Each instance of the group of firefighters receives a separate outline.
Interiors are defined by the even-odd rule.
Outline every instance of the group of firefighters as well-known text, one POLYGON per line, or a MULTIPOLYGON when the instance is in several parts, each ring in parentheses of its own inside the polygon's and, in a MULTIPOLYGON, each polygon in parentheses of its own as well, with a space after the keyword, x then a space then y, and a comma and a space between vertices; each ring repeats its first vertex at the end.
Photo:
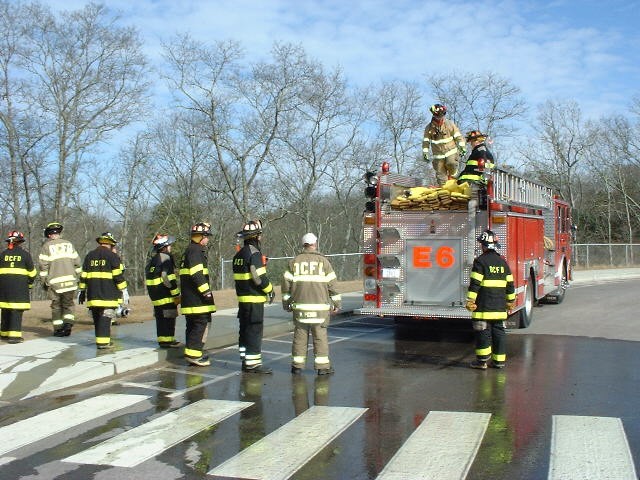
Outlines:
MULTIPOLYGON (((62 224, 53 221, 44 228, 45 241, 38 257, 39 276, 50 300, 54 336, 70 336, 74 321, 74 300, 78 289, 78 304, 86 303, 93 319, 97 349, 111 348, 111 326, 118 308, 129 301, 122 261, 117 253, 117 241, 109 231, 96 238, 98 246, 87 254, 83 263, 70 241, 61 238, 62 224)), ((212 314, 216 309, 207 266, 207 248, 212 225, 201 221, 191 227, 190 240, 178 268, 171 252, 175 237, 164 234, 157 234, 152 241, 153 255, 145 269, 147 292, 152 302, 158 343, 161 348, 179 348, 183 345, 174 338, 178 306, 186 321, 184 358, 194 366, 209 366, 211 361, 204 351, 212 314)), ((332 374, 334 370, 330 363, 327 330, 330 314, 340 308, 341 298, 336 289, 336 276, 328 259, 317 251, 317 237, 311 232, 302 237, 303 251, 290 261, 282 280, 282 307, 293 314, 294 327, 291 372, 298 375, 305 368, 309 336, 313 337, 314 367, 319 375, 332 374)), ((491 367, 502 368, 505 364, 505 320, 515 301, 513 278, 505 259, 496 252, 499 244, 492 230, 486 230, 477 240, 482 244, 482 253, 473 263, 465 308, 471 311, 473 327, 476 332, 476 359, 471 364, 472 368, 487 369, 489 359, 491 367)), ((275 297, 274 287, 267 274, 266 259, 261 250, 262 221, 254 220, 246 223, 236 237, 243 243, 233 258, 233 273, 238 304, 239 335, 238 344, 243 372, 268 374, 273 371, 263 364, 261 352, 265 303, 271 304, 275 297)), ((478 167, 481 160, 485 169, 492 169, 495 161, 485 142, 488 136, 474 129, 463 138, 455 123, 444 118, 448 109, 440 103, 429 108, 433 118, 425 128, 422 146, 424 159, 428 160, 430 154, 437 181, 441 185, 451 178, 456 178, 460 157, 466 154, 465 140, 471 144, 472 151, 456 181, 480 183, 484 181, 478 167)), ((36 267, 29 253, 20 246, 26 240, 20 231, 10 231, 6 240, 8 245, 0 260, 0 336, 9 343, 23 342, 21 327, 23 312, 30 308, 30 291, 37 276, 36 267)))
MULTIPOLYGON (((1 338, 11 344, 22 343, 22 315, 30 306, 30 291, 38 274, 51 302, 53 336, 70 336, 73 327, 76 295, 78 304, 86 304, 93 319, 96 347, 103 350, 112 347, 111 326, 119 308, 128 303, 127 283, 124 277, 124 267, 117 251, 117 241, 111 233, 105 232, 95 239, 98 246, 87 254, 83 262, 70 241, 61 238, 62 224, 53 221, 44 228, 45 239, 36 265, 28 251, 22 248, 25 238, 20 231, 11 231, 6 239, 8 245, 0 260, 0 280, 1 338)), ((153 254, 145 268, 146 287, 153 306, 158 345, 162 348, 180 348, 184 345, 175 339, 175 330, 179 307, 186 320, 184 356, 188 363, 197 366, 209 366, 211 361, 204 351, 212 314, 216 309, 208 271, 207 247, 211 234, 211 224, 199 221, 190 230, 190 242, 177 266, 171 251, 175 237, 165 234, 157 234, 152 241, 153 254)), ((302 237, 302 252, 290 261, 282 281, 282 307, 293 315, 292 374, 301 373, 305 366, 309 336, 313 336, 314 368, 320 376, 335 372, 330 363, 327 331, 330 315, 341 307, 341 297, 336 289, 337 279, 329 260, 317 250, 317 237, 310 232, 302 237)), ((263 365, 261 352, 265 302, 271 304, 275 297, 274 287, 267 275, 266 258, 261 252, 262 221, 254 220, 246 223, 236 237, 243 243, 233 258, 233 271, 238 304, 239 334, 238 344, 243 373, 270 374, 272 369, 263 365)))

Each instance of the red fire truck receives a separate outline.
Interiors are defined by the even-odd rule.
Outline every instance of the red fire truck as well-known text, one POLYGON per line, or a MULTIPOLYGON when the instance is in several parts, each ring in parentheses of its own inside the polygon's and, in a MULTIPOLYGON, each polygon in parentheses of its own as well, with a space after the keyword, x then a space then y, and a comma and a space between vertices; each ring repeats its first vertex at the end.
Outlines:
POLYGON ((385 162, 379 172, 367 172, 365 179, 367 183, 366 194, 369 198, 363 216, 363 305, 358 314, 430 320, 447 319, 471 319, 471 314, 464 308, 470 272, 474 258, 482 252, 476 238, 487 228, 493 230, 502 246, 498 251, 506 258, 514 277, 517 301, 507 324, 511 327, 528 327, 532 320, 533 306, 538 302, 561 303, 571 276, 571 243, 572 227, 569 204, 554 195, 549 187, 502 169, 483 172, 485 184, 468 186, 467 203, 411 210, 394 208, 393 200, 422 185, 422 179, 395 174, 389 171, 389 164, 385 162))

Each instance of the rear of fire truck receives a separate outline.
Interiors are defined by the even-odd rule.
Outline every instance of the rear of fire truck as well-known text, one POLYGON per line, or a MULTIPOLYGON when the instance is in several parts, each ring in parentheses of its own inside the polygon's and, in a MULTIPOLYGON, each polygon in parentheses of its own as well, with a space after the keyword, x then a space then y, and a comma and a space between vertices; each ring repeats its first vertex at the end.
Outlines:
MULTIPOLYGON (((474 258, 481 253, 477 238, 486 227, 493 229, 503 245, 500 253, 506 257, 516 280, 517 303, 510 319, 513 326, 528 326, 531 320, 531 306, 544 298, 562 300, 570 275, 570 243, 564 236, 561 240, 556 234, 556 211, 550 189, 507 172, 499 171, 488 173, 486 184, 459 185, 452 179, 442 187, 423 186, 422 179, 391 173, 386 162, 379 172, 368 172, 366 176, 366 194, 368 198, 363 216, 363 307, 357 312, 365 315, 388 316, 417 319, 470 319, 470 313, 464 308, 470 273, 474 258), (505 242, 509 234, 513 241, 505 242)), ((568 207, 562 211, 568 216, 568 207)))

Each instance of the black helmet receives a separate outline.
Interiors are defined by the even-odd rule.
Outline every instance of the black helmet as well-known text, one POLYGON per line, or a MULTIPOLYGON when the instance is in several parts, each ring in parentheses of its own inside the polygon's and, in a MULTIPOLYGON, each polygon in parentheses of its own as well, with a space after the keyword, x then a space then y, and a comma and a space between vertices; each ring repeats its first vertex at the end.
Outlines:
POLYGON ((477 241, 487 248, 492 249, 500 248, 500 244, 498 243, 497 238, 493 231, 488 229, 483 231, 481 235, 477 237, 477 241))
POLYGON ((433 116, 438 117, 443 117, 447 114, 447 109, 445 105, 439 104, 434 104, 429 109, 433 116))
POLYGON ((260 220, 252 220, 245 223, 241 231, 236 234, 238 238, 243 239, 247 239, 254 238, 262 234, 262 224, 260 220))
POLYGON ((57 222, 52 222, 48 224, 47 225, 44 230, 44 236, 45 238, 52 234, 60 234, 63 229, 63 227, 61 223, 57 222))
POLYGON ((153 246, 154 250, 159 251, 175 242, 175 237, 164 234, 157 234, 152 241, 153 246))
POLYGON ((209 223, 203 222, 199 222, 192 226, 191 231, 191 235, 194 235, 199 234, 205 236, 210 236, 212 235, 211 230, 211 226, 209 223))

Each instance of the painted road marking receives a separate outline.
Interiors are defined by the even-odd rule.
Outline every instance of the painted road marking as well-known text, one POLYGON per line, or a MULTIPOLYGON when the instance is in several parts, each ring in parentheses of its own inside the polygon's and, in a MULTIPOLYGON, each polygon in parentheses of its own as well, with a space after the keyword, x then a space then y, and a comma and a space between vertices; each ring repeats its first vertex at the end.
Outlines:
POLYGON ((203 399, 187 406, 166 414, 149 422, 127 431, 78 454, 73 455, 62 460, 68 462, 126 467, 133 467, 161 453, 167 449, 194 435, 200 431, 213 425, 235 414, 251 405, 251 402, 228 401, 203 399))
POLYGON ((102 416, 126 408, 149 398, 150 397, 143 395, 105 394, 94 397, 29 418, 4 427, 0 428, 0 455, 6 453, 48 437, 102 416))
POLYGON ((419 480, 423 479, 456 480, 464 479, 476 455, 487 427, 491 414, 487 413, 431 411, 384 468, 376 479, 381 480, 419 480))
POLYGON ((576 416, 553 415, 552 422, 551 453, 550 457, 549 480, 568 480, 578 479, 601 480, 609 479, 624 480, 638 480, 627 438, 620 418, 604 417, 576 416))
POLYGON ((249 480, 285 480, 289 478, 327 445, 344 431, 362 415, 366 412, 367 408, 313 406, 297 417, 212 470, 207 474, 226 477, 238 477, 249 480))

